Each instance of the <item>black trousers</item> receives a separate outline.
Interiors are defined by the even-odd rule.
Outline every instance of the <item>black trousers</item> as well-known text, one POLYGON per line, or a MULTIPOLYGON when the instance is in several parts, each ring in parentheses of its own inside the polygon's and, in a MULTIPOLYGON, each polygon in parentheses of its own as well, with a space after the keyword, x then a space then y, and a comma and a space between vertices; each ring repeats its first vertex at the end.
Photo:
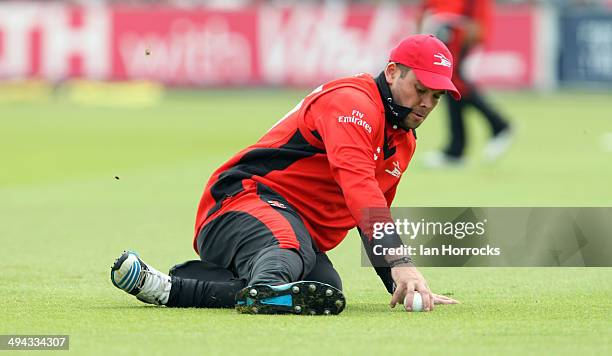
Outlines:
MULTIPOLYGON (((193 307, 216 308, 233 308, 235 304, 235 296, 238 291, 249 285, 245 279, 241 279, 227 269, 198 260, 191 260, 175 266, 169 272, 172 278, 172 287, 167 307, 193 307)), ((304 280, 317 281, 328 284, 342 290, 342 283, 338 273, 325 253, 317 253, 314 267, 304 280)))
POLYGON ((450 132, 450 141, 444 152, 449 156, 459 158, 463 155, 466 144, 466 139, 464 113, 467 107, 472 106, 482 113, 489 125, 493 136, 497 135, 508 127, 508 123, 500 115, 483 97, 475 88, 469 94, 458 101, 451 99, 446 100, 448 108, 450 132))
POLYGON ((233 201, 233 210, 224 212, 206 224, 198 234, 197 241, 201 261, 189 261, 171 268, 172 286, 167 306, 184 307, 233 307, 236 292, 248 285, 259 284, 282 284, 302 280, 310 280, 322 282, 342 290, 341 279, 326 254, 318 250, 300 217, 283 197, 259 183, 257 189, 244 194, 233 201))

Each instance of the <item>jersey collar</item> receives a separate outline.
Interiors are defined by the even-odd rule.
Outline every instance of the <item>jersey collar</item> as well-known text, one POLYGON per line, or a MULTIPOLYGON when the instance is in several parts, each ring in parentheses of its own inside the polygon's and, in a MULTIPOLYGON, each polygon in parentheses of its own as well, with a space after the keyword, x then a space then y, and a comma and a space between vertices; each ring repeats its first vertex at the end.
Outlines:
POLYGON ((390 123, 395 128, 400 128, 407 132, 412 131, 416 140, 416 133, 414 129, 411 129, 405 126, 403 120, 413 109, 402 106, 394 102, 392 96, 390 89, 386 80, 384 72, 381 72, 375 79, 385 110, 385 115, 386 121, 390 123))

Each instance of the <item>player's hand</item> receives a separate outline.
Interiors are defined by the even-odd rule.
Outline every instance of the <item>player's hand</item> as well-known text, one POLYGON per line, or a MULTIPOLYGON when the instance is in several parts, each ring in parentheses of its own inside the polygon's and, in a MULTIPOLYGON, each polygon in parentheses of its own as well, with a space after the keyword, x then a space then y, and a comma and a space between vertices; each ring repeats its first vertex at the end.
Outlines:
POLYGON ((393 308, 404 300, 406 311, 412 311, 412 303, 415 291, 420 293, 423 301, 423 311, 432 311, 435 304, 459 304, 459 301, 443 295, 433 294, 430 290, 424 278, 415 267, 400 267, 398 266, 391 269, 392 276, 396 285, 396 288, 389 305, 393 308))
MULTIPOLYGON (((419 271, 415 267, 407 266, 396 266, 391 269, 391 274, 396 286, 396 288, 391 299, 390 307, 394 308, 399 303, 405 302, 405 307, 407 311, 412 311, 412 303, 415 291, 420 293, 422 298, 424 311, 429 311, 433 310, 435 301, 433 293, 430 290, 425 279, 419 271)), ((440 302, 443 299, 439 298, 440 302)))

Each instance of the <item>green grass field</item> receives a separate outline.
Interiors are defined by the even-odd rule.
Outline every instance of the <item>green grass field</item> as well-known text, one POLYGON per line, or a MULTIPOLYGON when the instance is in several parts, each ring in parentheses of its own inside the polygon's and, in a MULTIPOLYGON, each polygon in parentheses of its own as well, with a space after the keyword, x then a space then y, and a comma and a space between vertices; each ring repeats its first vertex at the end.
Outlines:
MULTIPOLYGON (((451 293, 462 305, 438 307, 431 313, 404 313, 400 308, 388 309, 389 297, 372 270, 360 266, 359 241, 353 232, 330 256, 342 276, 348 301, 346 312, 337 317, 241 316, 232 310, 174 309, 146 306, 113 287, 109 279, 109 267, 124 248, 136 249, 146 261, 162 270, 196 256, 191 247, 195 211, 204 184, 214 169, 240 148, 255 141, 302 97, 303 91, 245 90, 217 92, 170 92, 161 103, 144 109, 79 106, 61 96, 42 102, 0 103, 0 257, 0 334, 70 334, 70 350, 77 354, 193 354, 216 355, 244 354, 333 355, 356 354, 610 354, 612 350, 612 268, 428 268, 423 270, 434 292, 451 293)), ((507 93, 494 96, 495 102, 515 120, 518 136, 511 153, 492 166, 478 160, 487 132, 478 117, 469 118, 471 141, 469 165, 463 170, 426 171, 419 162, 424 151, 439 147, 446 134, 442 107, 420 128, 417 153, 399 189, 395 206, 612 206, 612 153, 602 149, 602 135, 612 132, 609 95, 593 93, 565 93, 559 94, 507 93)))

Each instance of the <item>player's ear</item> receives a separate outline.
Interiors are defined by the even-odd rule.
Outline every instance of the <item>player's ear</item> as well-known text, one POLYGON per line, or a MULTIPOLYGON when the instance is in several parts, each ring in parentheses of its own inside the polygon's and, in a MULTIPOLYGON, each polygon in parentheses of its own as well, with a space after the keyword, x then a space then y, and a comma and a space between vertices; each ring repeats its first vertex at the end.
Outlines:
POLYGON ((386 80, 388 84, 392 84, 394 81, 396 76, 399 71, 397 64, 393 62, 389 62, 386 67, 384 71, 386 80))

